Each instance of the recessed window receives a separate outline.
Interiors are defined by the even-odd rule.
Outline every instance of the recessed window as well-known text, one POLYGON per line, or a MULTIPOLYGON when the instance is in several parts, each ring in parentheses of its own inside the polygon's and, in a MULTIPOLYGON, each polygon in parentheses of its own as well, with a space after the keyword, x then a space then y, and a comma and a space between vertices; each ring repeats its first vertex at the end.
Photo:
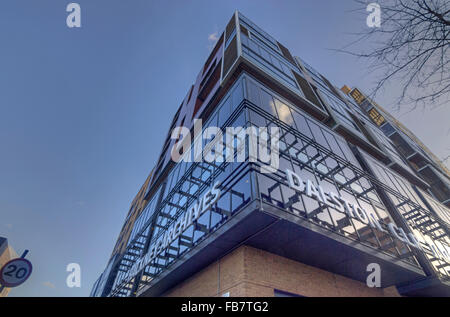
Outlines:
POLYGON ((374 108, 372 108, 368 113, 370 117, 375 124, 377 124, 377 126, 381 126, 385 121, 384 117, 374 108))

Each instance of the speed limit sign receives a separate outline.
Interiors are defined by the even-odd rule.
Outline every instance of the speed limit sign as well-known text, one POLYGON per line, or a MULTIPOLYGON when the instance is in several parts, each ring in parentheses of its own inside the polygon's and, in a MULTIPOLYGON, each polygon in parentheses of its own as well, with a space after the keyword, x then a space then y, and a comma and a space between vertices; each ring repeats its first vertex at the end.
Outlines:
POLYGON ((6 287, 16 287, 25 282, 31 274, 32 270, 32 265, 30 261, 24 258, 16 258, 8 262, 1 268, 0 273, 0 285, 6 287))

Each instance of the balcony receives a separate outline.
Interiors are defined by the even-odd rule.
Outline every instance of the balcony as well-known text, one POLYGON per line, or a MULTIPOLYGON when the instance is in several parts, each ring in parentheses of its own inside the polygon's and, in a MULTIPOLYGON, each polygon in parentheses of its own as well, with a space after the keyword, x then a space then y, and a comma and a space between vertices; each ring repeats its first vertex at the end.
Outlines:
POLYGON ((437 171, 437 170, 432 164, 427 164, 427 165, 419 169, 418 172, 430 185, 431 190, 436 199, 446 206, 450 208, 450 182, 447 178, 437 171))

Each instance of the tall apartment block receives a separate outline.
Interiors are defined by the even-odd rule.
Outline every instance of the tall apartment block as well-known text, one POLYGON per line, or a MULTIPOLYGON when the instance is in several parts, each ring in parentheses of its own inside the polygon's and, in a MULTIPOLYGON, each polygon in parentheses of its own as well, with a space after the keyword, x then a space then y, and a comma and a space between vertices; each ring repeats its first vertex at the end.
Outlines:
MULTIPOLYGON (((162 150, 153 170, 133 203, 114 251, 104 271, 93 287, 91 296, 446 296, 450 296, 449 174, 407 129, 356 89, 339 90, 324 76, 240 13, 235 12, 173 118, 162 150), (233 143, 245 156, 245 160, 201 160, 174 162, 170 154, 179 140, 171 138, 174 128, 183 126, 195 133, 200 118, 203 131, 209 127, 234 127, 236 131, 256 127, 278 128, 278 150, 273 150, 279 159, 279 167, 269 173, 262 168, 266 163, 259 158, 252 159, 247 134, 232 134, 233 143), (367 283, 369 274, 380 269, 380 283, 367 283)), ((208 145, 209 140, 197 142, 185 137, 191 147, 208 145)), ((229 153, 227 145, 219 155, 229 153)))

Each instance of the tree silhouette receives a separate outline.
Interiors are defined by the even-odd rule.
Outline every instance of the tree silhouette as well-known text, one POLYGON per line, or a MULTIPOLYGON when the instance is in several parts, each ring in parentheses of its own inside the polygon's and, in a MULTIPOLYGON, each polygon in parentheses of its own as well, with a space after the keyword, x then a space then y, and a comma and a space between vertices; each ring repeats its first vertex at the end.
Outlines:
MULTIPOLYGON (((411 104, 414 110, 417 106, 428 107, 434 105, 449 105, 450 83, 450 1, 446 0, 383 0, 375 2, 381 7, 381 22, 380 27, 367 27, 364 31, 356 33, 357 39, 339 51, 348 53, 367 60, 369 65, 369 69, 377 71, 380 75, 370 94, 373 99, 379 90, 389 84, 394 83, 399 84, 401 88, 397 101, 397 108, 404 104, 411 104)), ((366 14, 367 1, 355 0, 366 14)))

